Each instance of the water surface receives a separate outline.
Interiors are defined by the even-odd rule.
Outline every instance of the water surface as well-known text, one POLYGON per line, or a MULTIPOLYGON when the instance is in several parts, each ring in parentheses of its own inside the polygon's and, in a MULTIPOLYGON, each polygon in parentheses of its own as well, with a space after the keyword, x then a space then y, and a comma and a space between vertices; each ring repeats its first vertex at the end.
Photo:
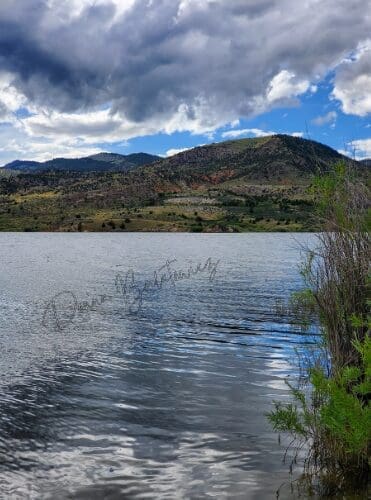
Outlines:
POLYGON ((312 240, 310 235, 268 234, 221 235, 163 234, 34 234, 0 234, 1 304, 0 333, 0 498, 22 499, 217 498, 275 498, 276 489, 289 480, 288 466, 282 463, 283 451, 264 416, 271 408, 272 400, 288 398, 284 378, 295 374, 293 349, 305 347, 310 340, 290 327, 286 318, 278 316, 275 307, 277 300, 284 300, 301 285, 298 269, 300 244, 312 240), (132 268, 136 285, 153 281, 154 272, 173 259, 172 269, 184 270, 200 267, 190 279, 162 284, 162 288, 151 286, 144 292, 142 308, 136 313, 134 295, 122 297, 115 285, 118 275, 123 279, 132 268), (80 305, 84 302, 95 303, 93 310, 71 313, 71 293, 80 305), (214 279, 210 280, 210 273, 201 270, 209 258, 218 265, 214 279), (57 322, 54 309, 44 310, 53 297, 60 293, 57 322))

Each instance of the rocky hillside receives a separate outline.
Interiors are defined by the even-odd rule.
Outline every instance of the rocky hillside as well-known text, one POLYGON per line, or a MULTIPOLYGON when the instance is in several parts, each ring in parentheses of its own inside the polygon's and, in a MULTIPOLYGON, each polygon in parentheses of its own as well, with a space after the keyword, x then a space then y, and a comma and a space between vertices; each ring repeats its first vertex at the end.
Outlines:
POLYGON ((231 141, 199 147, 165 159, 159 159, 141 154, 125 158, 131 167, 123 167, 121 155, 104 153, 80 160, 68 160, 68 172, 64 168, 64 160, 52 160, 53 168, 20 171, 18 163, 9 166, 0 177, 0 230, 55 231, 224 231, 307 231, 316 229, 311 198, 307 189, 316 173, 327 170, 339 160, 347 161, 361 178, 368 176, 369 168, 366 163, 352 161, 326 146, 315 142, 284 135, 277 135, 263 138, 231 141), (157 159, 152 164, 140 165, 150 159, 157 159), (75 161, 78 168, 71 168, 75 161))
POLYGON ((331 148, 317 142, 286 135, 275 135, 262 138, 234 140, 200 147, 180 153, 172 157, 156 163, 147 170, 155 171, 159 174, 168 176, 173 180, 191 181, 197 179, 202 182, 217 184, 228 179, 244 178, 256 181, 275 182, 290 180, 307 179, 310 175, 326 170, 333 164, 343 159, 352 162, 331 148))

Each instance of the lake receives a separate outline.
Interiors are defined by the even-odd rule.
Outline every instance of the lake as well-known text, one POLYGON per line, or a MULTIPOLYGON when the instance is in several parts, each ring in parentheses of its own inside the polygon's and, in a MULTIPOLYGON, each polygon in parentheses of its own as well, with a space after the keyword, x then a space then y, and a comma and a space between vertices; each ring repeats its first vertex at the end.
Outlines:
POLYGON ((299 271, 300 245, 313 241, 313 235, 276 233, 230 234, 72 234, 2 233, 0 237, 1 303, 0 335, 0 499, 127 499, 276 498, 276 491, 282 484, 283 498, 289 498, 289 465, 282 462, 284 451, 264 416, 272 407, 272 400, 286 400, 289 394, 283 379, 296 376, 295 349, 305 349, 311 339, 289 325, 287 318, 278 314, 276 305, 302 286, 299 271))

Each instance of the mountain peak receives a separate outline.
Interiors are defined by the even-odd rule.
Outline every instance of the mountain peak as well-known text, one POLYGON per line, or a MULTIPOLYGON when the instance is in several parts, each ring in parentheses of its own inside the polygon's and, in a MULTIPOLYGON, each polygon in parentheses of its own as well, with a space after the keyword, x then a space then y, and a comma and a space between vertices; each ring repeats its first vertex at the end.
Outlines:
POLYGON ((257 138, 235 139, 220 143, 216 143, 184 151, 169 158, 163 160, 156 164, 156 171, 170 170, 173 176, 187 176, 202 175, 206 178, 239 178, 243 177, 247 179, 258 181, 293 179, 306 177, 319 171, 328 169, 331 165, 341 160, 353 162, 331 148, 318 142, 282 134, 257 138))

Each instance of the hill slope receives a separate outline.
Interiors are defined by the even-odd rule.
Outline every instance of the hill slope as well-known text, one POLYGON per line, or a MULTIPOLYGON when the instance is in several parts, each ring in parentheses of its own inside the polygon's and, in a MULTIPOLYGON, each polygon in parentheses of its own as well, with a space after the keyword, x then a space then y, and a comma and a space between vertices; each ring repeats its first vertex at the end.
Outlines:
MULTIPOLYGON (((60 169, 21 173, 14 169, 14 175, 0 177, 0 230, 89 231, 305 231, 317 229, 312 218, 313 206, 307 190, 314 173, 326 170, 341 159, 346 160, 360 176, 368 176, 369 169, 366 164, 349 160, 327 146, 311 141, 284 135, 254 139, 245 139, 200 147, 142 166, 121 170, 110 166, 121 161, 120 155, 105 153, 77 161, 86 167, 82 171, 72 169, 67 172, 60 169), (89 171, 91 163, 107 164, 108 169, 89 171)), ((131 163, 147 160, 140 154, 131 159, 131 163)), ((53 160, 55 165, 62 160, 53 160)))
POLYGON ((160 159, 159 157, 143 153, 127 155, 123 155, 111 153, 101 153, 84 158, 74 159, 59 158, 43 162, 17 160, 4 166, 5 169, 31 173, 32 172, 40 172, 50 170, 85 172, 120 171, 128 171, 133 168, 152 163, 160 159))
POLYGON ((250 139, 243 139, 208 145, 192 149, 156 163, 156 172, 171 173, 173 180, 178 177, 182 179, 198 177, 202 180, 218 183, 222 180, 233 178, 246 178, 251 180, 264 181, 296 180, 306 178, 320 170, 327 170, 330 165, 342 160, 351 161, 331 148, 320 143, 286 135, 276 135, 262 138, 250 139))

